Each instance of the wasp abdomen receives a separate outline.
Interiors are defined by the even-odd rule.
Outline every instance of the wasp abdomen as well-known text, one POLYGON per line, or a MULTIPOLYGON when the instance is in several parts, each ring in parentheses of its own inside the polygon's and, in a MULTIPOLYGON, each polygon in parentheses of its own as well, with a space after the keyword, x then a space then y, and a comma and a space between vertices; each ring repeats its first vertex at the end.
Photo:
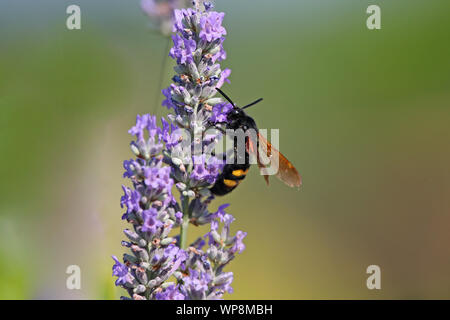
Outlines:
POLYGON ((213 187, 210 189, 213 194, 220 196, 224 195, 230 192, 239 185, 240 182, 245 178, 250 166, 249 164, 226 164, 222 172, 217 179, 213 187))

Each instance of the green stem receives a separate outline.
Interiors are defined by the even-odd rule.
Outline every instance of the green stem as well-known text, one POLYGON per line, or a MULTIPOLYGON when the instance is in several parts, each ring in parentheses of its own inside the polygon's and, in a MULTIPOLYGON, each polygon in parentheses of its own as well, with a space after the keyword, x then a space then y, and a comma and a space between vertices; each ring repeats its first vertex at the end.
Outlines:
POLYGON ((187 232, 189 224, 189 214, 188 210, 189 206, 189 197, 185 196, 187 197, 182 197, 182 203, 183 221, 180 228, 180 248, 182 249, 186 249, 187 245, 187 232))

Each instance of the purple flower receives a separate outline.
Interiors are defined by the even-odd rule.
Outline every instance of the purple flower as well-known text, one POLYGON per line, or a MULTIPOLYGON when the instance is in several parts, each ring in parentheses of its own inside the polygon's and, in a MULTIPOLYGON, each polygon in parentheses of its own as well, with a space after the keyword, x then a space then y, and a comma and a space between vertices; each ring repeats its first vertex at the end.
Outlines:
POLYGON ((185 64, 193 61, 193 53, 196 49, 196 41, 189 39, 185 39, 177 34, 172 36, 174 47, 171 48, 169 56, 177 60, 177 64, 185 64))
POLYGON ((143 168, 144 181, 145 185, 149 188, 149 191, 151 191, 152 195, 158 194, 164 192, 171 194, 171 189, 174 183, 170 176, 171 168, 167 166, 163 167, 161 161, 155 166, 151 166, 143 168))
POLYGON ((204 1, 203 3, 205 8, 205 11, 208 11, 214 8, 213 4, 212 3, 208 1, 204 1))
POLYGON ((181 133, 177 131, 178 127, 175 125, 171 123, 170 124, 163 118, 161 118, 162 123, 163 127, 161 135, 167 149, 170 150, 180 142, 181 136, 182 138, 181 133))
POLYGON ((230 69, 227 69, 223 70, 218 81, 216 85, 216 87, 221 88, 223 86, 224 82, 226 82, 230 83, 230 80, 228 79, 229 75, 230 77, 231 71, 230 69))
POLYGON ((171 93, 171 88, 169 87, 170 88, 163 89, 162 92, 166 99, 162 101, 162 106, 166 106, 169 110, 172 109, 176 110, 176 105, 173 103, 171 93))
POLYGON ((224 228, 222 234, 225 241, 228 236, 229 228, 230 224, 235 220, 231 215, 226 213, 225 210, 230 204, 224 204, 219 206, 218 210, 213 214, 210 226, 210 231, 204 236, 209 238, 209 245, 216 245, 218 241, 217 242, 217 237, 221 237, 218 234, 219 222, 224 222, 224 228))
POLYGON ((228 227, 232 224, 231 223, 236 219, 231 215, 229 214, 225 214, 221 219, 221 220, 227 228, 228 227))
POLYGON ((157 232, 158 228, 162 227, 162 223, 157 219, 158 213, 157 209, 151 208, 148 210, 144 210, 142 215, 144 220, 143 226, 142 227, 142 231, 144 232, 148 232, 153 235, 157 232))
POLYGON ((172 273, 179 269, 181 265, 185 262, 188 257, 188 255, 185 250, 181 250, 181 248, 177 253, 176 257, 174 258, 172 267, 171 272, 172 273))
POLYGON ((173 261, 177 256, 180 251, 180 248, 173 244, 171 244, 164 250, 162 258, 164 262, 168 260, 173 261))
POLYGON ((211 157, 207 159, 205 154, 200 154, 202 155, 192 157, 194 165, 193 164, 193 169, 191 173, 190 178, 197 182, 201 182, 211 184, 213 184, 224 165, 223 161, 215 157, 211 157))
POLYGON ((124 186, 122 186, 123 192, 124 190, 124 194, 121 198, 121 205, 122 209, 125 205, 127 207, 127 211, 126 212, 122 217, 122 219, 127 219, 129 214, 134 211, 136 212, 140 210, 140 194, 136 190, 132 190, 124 186))
POLYGON ((211 184, 214 183, 222 170, 225 164, 223 160, 216 157, 211 157, 207 160, 207 164, 206 167, 209 172, 211 178, 209 180, 211 184))
POLYGON ((145 114, 141 116, 137 114, 136 121, 136 125, 131 128, 128 132, 131 134, 136 136, 137 140, 144 140, 144 131, 147 130, 150 138, 154 138, 158 131, 158 128, 156 124, 156 117, 148 114, 145 114))
POLYGON ((237 231, 234 241, 234 243, 231 249, 231 252, 234 253, 236 252, 241 253, 245 250, 245 243, 244 245, 243 240, 247 235, 247 233, 242 231, 237 231))
MULTIPOLYGON (((223 44, 222 44, 225 39, 226 38, 222 38, 220 42, 219 49, 217 53, 212 56, 212 62, 215 63, 215 62, 225 60, 227 56, 226 52, 223 47, 223 44)), ((228 70, 231 74, 231 70, 227 69, 226 69, 223 71, 228 70)), ((228 79, 227 82, 229 82, 228 79)))
POLYGON ((210 121, 216 123, 220 123, 227 122, 227 115, 233 108, 233 106, 229 103, 220 103, 216 105, 215 105, 212 110, 212 114, 210 118, 210 121))
POLYGON ((183 213, 179 211, 175 213, 175 218, 177 219, 174 221, 178 224, 181 224, 182 222, 183 213))
POLYGON ((189 269, 189 275, 183 279, 184 283, 182 289, 191 300, 197 300, 206 299, 208 292, 208 285, 211 280, 211 276, 205 272, 200 272, 196 270, 189 269))
POLYGON ((174 19, 173 32, 179 32, 183 34, 189 34, 188 30, 189 31, 190 31, 187 27, 191 22, 191 18, 196 16, 197 12, 196 10, 190 8, 186 9, 174 10, 174 19))
POLYGON ((226 31, 222 24, 223 19, 225 14, 212 11, 207 13, 207 14, 202 16, 200 20, 200 26, 201 30, 199 34, 200 38, 206 41, 211 42, 217 39, 221 39, 223 35, 226 35, 226 31))
POLYGON ((156 123, 156 117, 145 114, 141 116, 137 114, 136 125, 132 127, 129 131, 129 133, 136 136, 136 141, 131 142, 131 148, 135 154, 140 156, 146 159, 148 159, 156 155, 162 151, 163 146, 161 142, 161 137, 159 136, 160 130, 156 123), (146 135, 148 138, 146 139, 146 135))
POLYGON ((155 294, 155 299, 158 300, 185 300, 185 296, 180 292, 179 287, 180 286, 176 285, 172 284, 162 291, 155 294))
POLYGON ((135 176, 136 172, 140 172, 142 170, 142 166, 141 165, 138 161, 130 159, 131 160, 126 160, 123 162, 123 166, 125 170, 125 171, 123 175, 124 178, 132 178, 135 176))
POLYGON ((200 181, 208 178, 210 173, 206 170, 205 165, 205 161, 206 155, 204 154, 200 154, 202 155, 194 156, 192 158, 194 166, 191 174, 191 178, 195 180, 200 181))
POLYGON ((197 225, 203 225, 209 223, 211 223, 216 217, 216 213, 210 213, 208 209, 209 204, 213 198, 214 197, 209 197, 203 200, 199 198, 195 199, 191 202, 190 209, 189 207, 191 214, 191 221, 197 225))
POLYGON ((217 212, 216 211, 216 216, 221 217, 225 215, 226 214, 225 209, 231 205, 228 204, 224 204, 219 206, 217 212))
POLYGON ((223 256, 227 255, 229 257, 222 263, 226 263, 225 264, 233 258, 236 253, 242 253, 245 248, 243 241, 247 234, 246 232, 238 231, 234 237, 230 237, 230 227, 231 223, 235 220, 233 216, 225 212, 225 208, 228 207, 228 203, 219 207, 217 211, 214 215, 214 220, 211 221, 211 230, 204 236, 209 239, 208 244, 209 242, 210 247, 215 247, 224 252, 223 256), (223 222, 223 227, 220 235, 218 232, 219 226, 219 222, 223 222), (227 245, 230 248, 226 248, 227 245))
POLYGON ((119 261, 116 256, 112 256, 112 257, 115 262, 112 269, 113 271, 113 276, 117 276, 118 277, 115 283, 116 286, 130 284, 133 282, 133 276, 130 274, 127 266, 119 261))
POLYGON ((231 272, 225 272, 227 273, 223 273, 216 277, 214 283, 215 283, 216 297, 214 298, 221 298, 222 294, 225 292, 232 293, 233 291, 231 284, 233 281, 233 273, 231 272))
POLYGON ((223 210, 229 206, 229 204, 226 204, 219 207, 217 212, 216 215, 220 220, 223 224, 224 223, 225 228, 229 229, 230 226, 233 221, 235 220, 233 216, 227 213, 223 210))
MULTIPOLYGON (((212 220, 210 226, 210 228, 211 232, 216 231, 217 231, 219 226, 219 222, 216 220, 212 220)), ((210 244, 213 243, 215 242, 212 240, 211 240, 210 244)))

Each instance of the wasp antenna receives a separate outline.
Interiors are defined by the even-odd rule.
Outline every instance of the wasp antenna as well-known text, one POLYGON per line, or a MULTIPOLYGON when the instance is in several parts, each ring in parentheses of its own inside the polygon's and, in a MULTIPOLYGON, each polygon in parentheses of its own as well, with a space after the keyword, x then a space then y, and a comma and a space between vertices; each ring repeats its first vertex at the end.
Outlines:
POLYGON ((215 89, 228 101, 231 103, 234 108, 238 108, 236 106, 231 99, 232 98, 230 98, 220 89, 216 87, 215 89))
POLYGON ((263 99, 264 98, 260 98, 255 101, 241 108, 242 109, 244 109, 254 105, 262 101, 263 99))

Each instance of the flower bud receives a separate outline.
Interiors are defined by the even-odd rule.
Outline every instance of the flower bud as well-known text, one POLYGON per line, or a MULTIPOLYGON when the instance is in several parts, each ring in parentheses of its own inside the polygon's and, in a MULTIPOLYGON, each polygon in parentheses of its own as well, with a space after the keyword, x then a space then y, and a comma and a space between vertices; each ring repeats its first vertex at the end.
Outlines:
POLYGON ((175 238, 169 237, 170 238, 166 238, 162 240, 161 240, 160 244, 163 246, 169 245, 170 244, 175 241, 175 238))
POLYGON ((181 159, 173 157, 172 159, 172 163, 177 166, 179 166, 183 164, 181 159))
POLYGON ((180 182, 176 184, 177 189, 181 192, 185 190, 186 188, 186 184, 185 184, 181 182, 180 182))
POLYGON ((140 154, 140 152, 137 146, 133 143, 131 143, 130 147, 132 152, 137 156, 141 155, 140 154))
POLYGON ((211 98, 207 100, 204 103, 208 104, 212 106, 215 106, 217 104, 222 103, 222 99, 220 98, 211 98))
POLYGON ((146 291, 146 287, 143 285, 142 284, 138 285, 135 289, 134 287, 133 292, 138 294, 143 293, 146 291))
POLYGON ((123 232, 130 240, 136 243, 140 240, 142 239, 137 233, 131 230, 127 229, 126 228, 123 232))

